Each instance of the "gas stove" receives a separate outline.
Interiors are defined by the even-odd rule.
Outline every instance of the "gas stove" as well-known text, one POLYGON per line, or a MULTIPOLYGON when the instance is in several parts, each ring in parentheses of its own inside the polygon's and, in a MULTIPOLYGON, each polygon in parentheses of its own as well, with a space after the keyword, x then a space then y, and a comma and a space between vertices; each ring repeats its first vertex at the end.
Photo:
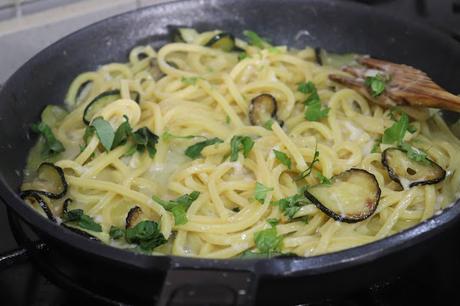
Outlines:
MULTIPOLYGON (((428 254, 419 260, 415 261, 395 278, 381 282, 343 296, 325 297, 321 300, 309 301, 307 296, 303 305, 333 306, 338 305, 374 306, 415 305, 437 305, 441 304, 460 305, 460 296, 457 291, 460 285, 460 244, 456 242, 460 234, 460 223, 443 241, 439 248, 439 252, 428 254)), ((24 259, 0 273, 0 304, 6 305, 106 305, 108 301, 103 302, 99 301, 89 292, 83 293, 78 282, 70 284, 61 281, 48 273, 44 276, 34 263, 20 253, 14 255, 24 259), (54 283, 47 279, 53 279, 54 283)), ((410 19, 419 20, 449 34, 460 42, 460 0, 358 0, 365 5, 410 19)), ((5 206, 0 204, 0 255, 19 248, 13 236, 18 236, 16 230, 11 231, 5 206)), ((300 291, 303 284, 298 284, 300 291)))

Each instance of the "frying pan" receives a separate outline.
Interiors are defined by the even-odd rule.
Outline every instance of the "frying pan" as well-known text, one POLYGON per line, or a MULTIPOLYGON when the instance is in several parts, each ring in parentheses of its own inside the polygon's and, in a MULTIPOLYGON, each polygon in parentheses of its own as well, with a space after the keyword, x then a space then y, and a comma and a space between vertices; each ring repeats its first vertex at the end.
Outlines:
MULTIPOLYGON (((62 104, 66 90, 73 78, 81 72, 96 69, 99 65, 116 61, 126 61, 129 49, 140 44, 151 44, 155 49, 169 41, 168 26, 190 26, 199 30, 222 29, 241 37, 242 30, 251 29, 279 44, 300 48, 307 46, 321 47, 334 52, 356 52, 396 62, 409 64, 426 72, 443 87, 452 92, 457 92, 460 78, 460 45, 447 36, 430 28, 375 11, 368 7, 349 2, 326 0, 291 0, 287 1, 261 0, 204 0, 200 1, 180 1, 158 5, 113 17, 83 29, 59 41, 38 54, 20 68, 6 83, 0 94, 0 152, 2 159, 0 166, 0 196, 4 203, 32 228, 59 257, 71 270, 72 276, 81 279, 90 286, 101 287, 101 296, 109 291, 121 300, 137 303, 151 303, 156 300, 161 305, 197 304, 236 305, 250 304, 257 300, 257 304, 300 302, 306 297, 349 291, 400 270, 425 252, 432 250, 445 231, 460 218, 460 205, 455 205, 414 227, 379 241, 339 252, 306 258, 297 257, 248 260, 215 260, 169 256, 147 256, 114 248, 89 240, 48 221, 22 202, 17 193, 21 180, 27 154, 37 137, 29 134, 30 124, 37 121, 44 106, 48 104, 62 104)), ((445 113, 447 120, 455 120, 457 115, 445 113)))

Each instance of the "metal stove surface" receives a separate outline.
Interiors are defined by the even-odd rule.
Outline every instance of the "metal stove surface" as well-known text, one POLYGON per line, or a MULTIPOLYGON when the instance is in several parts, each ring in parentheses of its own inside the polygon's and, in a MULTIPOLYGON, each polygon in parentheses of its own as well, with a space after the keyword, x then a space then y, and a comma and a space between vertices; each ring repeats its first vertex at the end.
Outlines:
MULTIPOLYGON (((323 301, 310 302, 307 298, 304 305, 332 306, 339 305, 362 306, 429 305, 460 305, 460 296, 457 288, 460 288, 460 245, 457 240, 460 235, 460 223, 445 240, 437 253, 429 254, 406 269, 395 279, 375 284, 367 288, 339 297, 325 297, 323 301)), ((14 266, 0 273, 0 304, 8 306, 31 305, 98 305, 97 303, 83 296, 73 294, 47 281, 29 261, 14 266)), ((447 32, 457 39, 460 39, 460 0, 359 0, 367 5, 412 19, 420 19, 424 22, 447 32)), ((0 254, 18 247, 9 228, 5 207, 0 204, 0 254)), ((305 290, 299 282, 299 290, 305 290)))

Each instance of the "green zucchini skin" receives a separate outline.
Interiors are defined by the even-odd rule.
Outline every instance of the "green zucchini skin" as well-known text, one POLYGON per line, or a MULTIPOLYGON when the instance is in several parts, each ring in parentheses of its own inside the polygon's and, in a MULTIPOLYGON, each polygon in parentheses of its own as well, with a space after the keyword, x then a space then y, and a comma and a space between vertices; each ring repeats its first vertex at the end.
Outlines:
POLYGON ((38 175, 40 173, 40 169, 43 169, 43 167, 50 167, 55 171, 58 176, 60 180, 61 185, 61 189, 62 191, 58 193, 54 193, 46 191, 40 190, 25 190, 20 193, 34 193, 39 195, 43 195, 51 199, 59 199, 63 197, 67 192, 68 188, 68 184, 65 178, 64 174, 63 169, 49 162, 43 162, 39 167, 37 171, 38 171, 38 175))
POLYGON ((110 91, 106 91, 100 94, 93 99, 85 108, 83 114, 83 122, 87 125, 89 125, 91 120, 90 113, 92 109, 102 106, 104 106, 112 102, 116 100, 121 98, 120 91, 118 90, 112 90, 110 91), (112 97, 113 101, 109 101, 112 97))
POLYGON ((214 35, 205 45, 206 47, 217 48, 222 50, 226 52, 230 52, 235 51, 235 37, 230 33, 225 32, 214 35))
POLYGON ((95 241, 100 242, 102 241, 98 238, 90 234, 85 231, 79 229, 75 227, 69 226, 64 223, 61 223, 61 226, 73 232, 86 238, 95 241))
MULTIPOLYGON (((426 180, 416 181, 409 184, 408 187, 411 188, 420 185, 427 185, 436 184, 444 180, 446 176, 446 171, 440 166, 432 160, 427 158, 434 170, 435 171, 439 171, 440 175, 432 179, 426 180)), ((386 169, 390 178, 397 183, 403 187, 400 180, 400 176, 394 171, 393 167, 389 164, 388 154, 393 150, 404 152, 404 150, 395 147, 391 147, 386 149, 382 152, 381 159, 382 164, 386 169)))
POLYGON ((369 210, 368 214, 362 216, 358 218, 354 217, 349 217, 337 214, 337 213, 330 209, 322 203, 306 189, 303 195, 308 199, 319 209, 324 213, 333 219, 340 222, 349 223, 355 223, 360 222, 368 218, 373 215, 377 208, 380 198, 381 194, 381 190, 378 184, 378 182, 374 175, 367 171, 363 169, 352 168, 339 174, 331 178, 331 180, 338 176, 348 174, 348 173, 359 172, 369 175, 369 178, 376 186, 375 202, 371 210, 369 210))
MULTIPOLYGON (((99 107, 103 107, 121 98, 121 94, 119 89, 115 90, 106 91, 100 94, 93 99, 85 108, 83 114, 83 122, 87 125, 89 125, 91 121, 91 111, 99 107)), ((137 103, 140 104, 140 94, 136 91, 131 91, 130 94, 131 98, 137 103)))
POLYGON ((21 191, 19 195, 21 199, 25 200, 28 198, 33 198, 38 203, 41 208, 45 213, 48 219, 52 221, 53 222, 57 223, 57 221, 48 205, 46 203, 41 197, 35 190, 24 190, 26 191, 21 191))

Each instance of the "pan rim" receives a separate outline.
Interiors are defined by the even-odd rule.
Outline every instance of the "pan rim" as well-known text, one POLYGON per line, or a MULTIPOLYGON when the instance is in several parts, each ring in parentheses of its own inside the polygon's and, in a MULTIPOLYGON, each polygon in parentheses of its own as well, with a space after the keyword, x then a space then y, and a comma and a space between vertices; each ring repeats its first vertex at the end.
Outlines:
MULTIPOLYGON (((135 253, 89 240, 51 222, 35 212, 32 208, 28 207, 10 187, 6 181, 3 174, 0 174, 0 198, 23 219, 34 228, 70 246, 105 259, 131 265, 143 269, 168 270, 173 263, 175 268, 186 267, 217 269, 246 270, 255 272, 260 275, 275 276, 293 276, 310 275, 343 269, 366 263, 401 250, 424 241, 444 230, 460 218, 460 211, 459 198, 452 206, 445 209, 441 213, 405 230, 379 240, 366 244, 336 252, 308 257, 294 258, 258 259, 214 259, 192 258, 169 255, 154 256, 135 253), (168 260, 169 265, 157 264, 168 260)), ((76 37, 89 29, 105 23, 109 20, 122 19, 142 11, 154 10, 162 8, 178 9, 175 7, 186 2, 189 5, 197 5, 197 1, 191 0, 179 0, 155 5, 117 15, 97 22, 72 33, 58 40, 35 55, 19 68, 5 83, 0 93, 0 97, 14 80, 16 76, 26 67, 33 65, 40 56, 57 48, 68 40, 76 37)), ((370 13, 381 18, 394 21, 400 24, 427 32, 443 41, 460 53, 460 44, 448 35, 417 21, 403 19, 397 16, 387 13, 373 10, 365 5, 348 2, 344 3, 337 0, 309 0, 312 4, 325 5, 331 5, 350 10, 359 10, 370 13)), ((226 0, 201 0, 198 5, 223 2, 226 0)), ((256 0, 253 2, 276 2, 276 0, 256 0)), ((301 0, 288 0, 292 3, 306 3, 301 0)))

